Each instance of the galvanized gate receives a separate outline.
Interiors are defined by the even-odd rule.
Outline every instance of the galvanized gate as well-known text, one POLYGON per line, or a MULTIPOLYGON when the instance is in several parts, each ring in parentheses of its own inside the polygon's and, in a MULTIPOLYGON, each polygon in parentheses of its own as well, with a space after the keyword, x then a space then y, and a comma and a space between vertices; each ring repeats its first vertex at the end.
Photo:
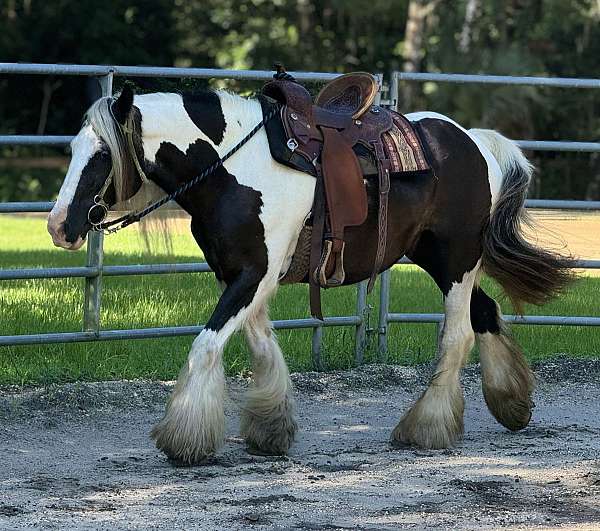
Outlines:
MULTIPOLYGON (((130 275, 167 274, 211 271, 207 263, 162 264, 103 266, 103 234, 91 233, 88 238, 86 264, 80 267, 13 269, 0 270, 0 280, 67 278, 81 277, 85 279, 85 291, 82 331, 55 333, 0 336, 0 346, 79 342, 150 338, 199 334, 203 326, 187 326, 108 330, 101 327, 100 315, 103 276, 130 275)), ((322 368, 321 343, 323 327, 350 326, 355 328, 355 361, 362 364, 368 331, 377 332, 380 359, 384 360, 387 352, 387 332, 389 324, 398 322, 411 323, 441 323, 443 318, 442 314, 390 313, 390 270, 380 276, 380 300, 377 330, 367 330, 369 307, 367 302, 365 281, 357 286, 355 315, 328 317, 324 321, 308 318, 274 321, 275 329, 290 329, 311 328, 313 332, 311 345, 314 368, 322 368)), ((0 74, 80 75, 97 77, 104 95, 111 95, 114 76, 255 80, 269 80, 272 72, 209 69, 87 65, 29 64, 0 63, 0 74)), ((532 85, 596 89, 600 89, 600 79, 570 79, 449 74, 407 73, 393 72, 388 91, 389 100, 380 100, 382 105, 395 106, 400 81, 532 85)), ((516 324, 600 326, 600 317, 570 316, 505 316, 508 321, 516 324)), ((600 152, 600 142, 557 142, 521 140, 517 143, 523 148, 533 150, 600 152)), ((67 145, 72 136, 0 135, 0 145, 67 145)), ((580 210, 600 210, 600 201, 562 201, 528 200, 528 208, 580 210)), ((14 202, 0 204, 0 213, 33 212, 50 212, 53 202, 14 202)), ((333 79, 337 74, 325 73, 295 72, 293 76, 304 81, 323 82, 333 79)), ((581 260, 577 265, 582 268, 600 268, 600 260, 581 260)), ((399 264, 411 263, 406 259, 402 259, 399 264)), ((382 75, 377 76, 382 87, 382 75)))

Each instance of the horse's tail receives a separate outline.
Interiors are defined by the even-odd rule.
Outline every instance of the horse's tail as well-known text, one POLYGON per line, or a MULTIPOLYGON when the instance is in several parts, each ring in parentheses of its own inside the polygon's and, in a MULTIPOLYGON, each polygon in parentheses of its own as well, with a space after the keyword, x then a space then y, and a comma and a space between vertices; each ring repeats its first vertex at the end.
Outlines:
POLYGON ((484 271, 500 283, 518 313, 522 313, 524 303, 543 304, 560 293, 573 278, 572 268, 574 264, 572 257, 541 248, 527 240, 524 234, 525 226, 531 231, 535 226, 533 220, 525 211, 524 204, 533 168, 516 143, 491 130, 474 129, 469 131, 488 148, 496 159, 501 169, 503 178, 500 191, 492 210, 489 222, 483 233, 483 251, 482 262, 484 271))

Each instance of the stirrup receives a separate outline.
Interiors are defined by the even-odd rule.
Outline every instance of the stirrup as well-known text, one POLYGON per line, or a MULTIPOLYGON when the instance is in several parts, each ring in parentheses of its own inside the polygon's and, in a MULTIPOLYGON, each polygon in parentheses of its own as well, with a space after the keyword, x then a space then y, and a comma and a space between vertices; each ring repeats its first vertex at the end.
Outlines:
POLYGON ((335 262, 335 269, 330 277, 327 279, 327 268, 329 261, 332 257, 333 241, 328 239, 324 241, 323 249, 319 265, 314 272, 314 277, 317 284, 324 288, 335 287, 341 286, 345 279, 345 273, 343 265, 343 257, 345 246, 345 242, 342 241, 342 245, 341 250, 333 255, 335 262))

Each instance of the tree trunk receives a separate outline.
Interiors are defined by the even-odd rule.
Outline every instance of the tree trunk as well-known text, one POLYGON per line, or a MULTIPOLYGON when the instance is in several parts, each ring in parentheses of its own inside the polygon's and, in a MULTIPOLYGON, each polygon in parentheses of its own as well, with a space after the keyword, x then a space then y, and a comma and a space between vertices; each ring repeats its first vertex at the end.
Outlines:
MULTIPOLYGON (((439 0, 410 0, 409 4, 402 58, 403 56, 403 70, 406 72, 416 72, 421 71, 422 61, 424 54, 423 44, 425 37, 425 23, 427 18, 434 10, 439 0)), ((414 100, 416 92, 414 82, 408 82, 403 88, 403 99, 402 104, 404 108, 410 108, 414 100)))
POLYGON ((311 29, 312 25, 312 14, 313 6, 309 0, 297 0, 296 10, 298 17, 299 43, 298 48, 300 52, 299 63, 290 69, 302 69, 306 64, 306 58, 310 56, 309 50, 312 48, 312 33, 311 29))
POLYGON ((52 81, 52 78, 45 78, 43 85, 43 94, 39 120, 37 130, 37 135, 43 135, 45 131, 46 126, 49 107, 53 92, 61 85, 61 81, 52 81))
POLYGON ((459 49, 464 53, 468 53, 472 39, 473 23, 480 7, 480 0, 468 0, 466 7, 465 17, 459 41, 459 49))

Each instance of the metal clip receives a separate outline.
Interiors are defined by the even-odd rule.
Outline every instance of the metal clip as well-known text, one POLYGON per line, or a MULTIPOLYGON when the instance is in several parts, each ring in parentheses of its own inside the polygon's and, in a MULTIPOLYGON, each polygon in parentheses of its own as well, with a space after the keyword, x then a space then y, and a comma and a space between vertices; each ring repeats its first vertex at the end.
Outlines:
POLYGON ((99 232, 103 231, 101 225, 106 218, 108 214, 108 207, 100 196, 96 195, 93 200, 94 204, 89 208, 87 218, 92 227, 92 231, 99 232), (100 209, 98 213, 100 215, 94 215, 95 209, 100 209))
POLYGON ((297 120, 298 119, 298 115, 297 114, 292 112, 290 115, 290 118, 294 120, 297 120))
POLYGON ((292 151, 296 151, 294 150, 297 149, 299 145, 297 141, 293 138, 289 138, 286 144, 288 148, 292 151))
POLYGON ((379 107, 375 106, 372 107, 370 112, 374 114, 378 114, 380 111, 379 107))

